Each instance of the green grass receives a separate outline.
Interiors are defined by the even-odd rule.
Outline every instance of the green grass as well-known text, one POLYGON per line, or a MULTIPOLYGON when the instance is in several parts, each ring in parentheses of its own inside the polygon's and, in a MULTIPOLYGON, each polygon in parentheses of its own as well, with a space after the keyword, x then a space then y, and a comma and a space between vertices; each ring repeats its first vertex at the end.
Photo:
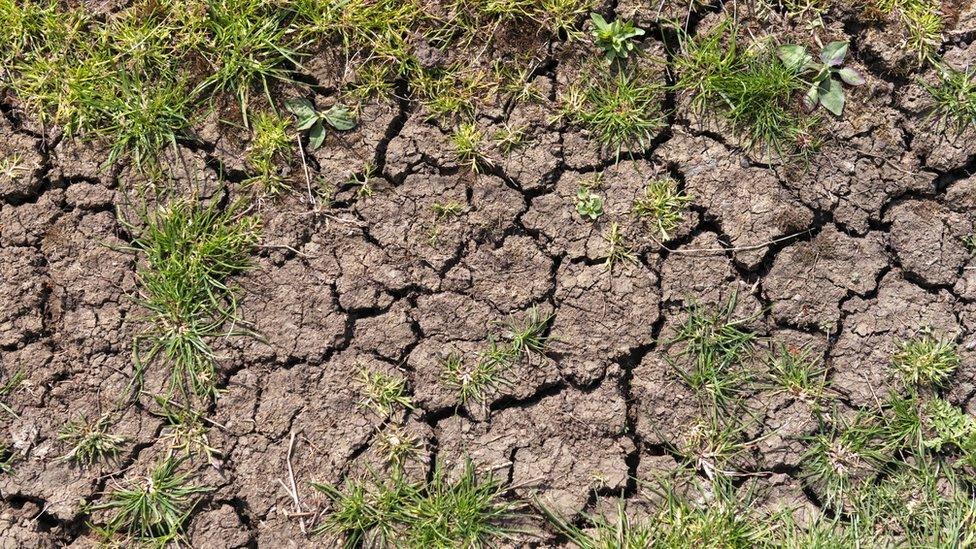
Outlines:
POLYGON ((887 459, 884 424, 876 415, 862 412, 850 421, 836 417, 826 432, 815 435, 809 440, 807 449, 802 458, 804 480, 817 491, 823 504, 829 509, 844 510, 850 506, 856 492, 872 482, 887 459))
POLYGON ((10 395, 18 388, 27 375, 23 369, 18 369, 5 380, 0 385, 0 410, 14 418, 19 417, 10 406, 3 402, 3 399, 10 395))
POLYGON ((473 173, 480 173, 491 167, 493 163, 484 150, 487 143, 483 131, 478 128, 475 122, 460 124, 450 136, 455 149, 456 158, 461 164, 467 166, 473 173))
POLYGON ((277 195, 287 190, 287 183, 281 172, 283 166, 287 164, 291 150, 292 137, 288 133, 290 121, 270 112, 262 111, 253 117, 252 126, 253 137, 246 154, 248 162, 255 173, 246 181, 250 184, 256 185, 269 195, 277 195))
POLYGON ((623 235, 617 222, 612 222, 608 229, 603 233, 603 238, 606 243, 606 249, 604 257, 604 269, 611 271, 616 266, 622 263, 628 263, 637 264, 638 260, 625 236, 623 235))
POLYGON ((636 218, 646 220, 663 241, 669 240, 673 232, 679 225, 685 212, 693 198, 681 191, 677 181, 669 177, 664 177, 653 180, 645 187, 643 195, 633 201, 631 212, 636 218))
POLYGON ((413 408, 411 399, 408 393, 407 382, 404 378, 391 376, 380 372, 374 372, 364 368, 360 372, 358 381, 361 385, 363 396, 359 406, 373 410, 380 417, 386 418, 391 416, 400 408, 408 410, 413 408))
POLYGON ((504 483, 489 473, 480 474, 469 460, 460 475, 449 475, 442 465, 437 464, 430 481, 408 482, 398 470, 385 477, 373 471, 363 480, 347 480, 343 488, 321 483, 312 483, 330 501, 330 508, 314 533, 328 536, 344 547, 373 546, 380 547, 491 547, 518 531, 510 525, 523 513, 523 505, 506 500, 504 483))
POLYGON ((624 149, 634 152, 639 152, 648 148, 656 132, 664 125, 665 118, 660 106, 664 96, 664 87, 645 75, 621 71, 613 75, 598 71, 597 75, 587 79, 581 84, 572 84, 560 98, 559 112, 561 117, 580 126, 591 134, 595 140, 618 157, 624 149))
POLYGON ((398 468, 402 468, 408 460, 421 460, 423 453, 423 446, 418 437, 395 425, 391 425, 378 435, 376 444, 379 451, 389 465, 398 468))
POLYGON ((828 370, 819 358, 814 357, 810 348, 803 348, 795 349, 780 343, 774 347, 767 359, 768 368, 765 377, 766 383, 776 392, 782 392, 805 401, 816 407, 824 399, 828 385, 828 370))
POLYGON ((122 534, 136 542, 162 546, 181 543, 186 521, 202 494, 209 492, 210 488, 191 484, 191 474, 178 472, 183 460, 168 458, 158 463, 146 477, 130 480, 114 488, 107 496, 107 502, 92 506, 91 510, 105 510, 115 512, 104 527, 97 529, 105 536, 113 539, 122 534))
POLYGON ((12 447, 6 442, 0 442, 0 475, 13 475, 13 467, 17 459, 17 457, 12 447))
POLYGON ((207 427, 203 424, 206 420, 202 413, 194 410, 184 404, 175 403, 164 397, 156 396, 154 398, 157 408, 149 411, 164 421, 164 427, 158 440, 165 443, 168 448, 168 456, 176 456, 190 458, 197 456, 204 456, 213 465, 220 452, 210 444, 207 427))
POLYGON ((939 67, 939 81, 936 85, 922 84, 932 97, 935 104, 932 114, 944 127, 960 132, 967 128, 976 126, 976 68, 965 71, 956 70, 949 67, 939 67))
POLYGON ((292 82, 292 77, 287 64, 299 64, 299 50, 289 43, 288 29, 283 20, 285 11, 274 8, 258 0, 209 0, 208 5, 208 15, 203 24, 209 38, 201 51, 209 66, 208 75, 197 87, 197 93, 205 91, 230 94, 238 100, 245 125, 249 122, 247 114, 253 89, 257 88, 263 91, 269 103, 273 103, 269 86, 273 81, 292 82))
POLYGON ((105 414, 92 421, 83 414, 75 419, 69 420, 59 431, 57 438, 68 446, 69 450, 61 459, 90 467, 97 462, 114 458, 121 452, 121 445, 126 441, 125 437, 110 433, 109 428, 114 424, 114 418, 112 414, 105 414))
POLYGON ((934 61, 938 50, 942 43, 942 33, 944 25, 941 13, 942 7, 940 2, 929 0, 873 0, 878 10, 888 15, 894 14, 905 28, 906 35, 901 46, 915 53, 919 64, 929 61, 934 61))
POLYGON ((681 35, 680 48, 674 58, 677 79, 675 89, 689 97, 691 108, 701 115, 711 111, 720 113, 734 132, 743 137, 748 148, 760 148, 780 154, 807 153, 816 148, 818 140, 811 132, 818 119, 804 114, 798 110, 797 94, 808 86, 802 78, 800 72, 784 65, 778 58, 772 45, 759 43, 747 47, 739 43, 740 39, 735 25, 727 22, 706 33, 695 37, 681 35))
POLYGON ((743 363, 753 355, 758 336, 747 328, 756 317, 735 318, 736 297, 732 296, 723 306, 715 308, 694 305, 687 309, 688 317, 679 327, 675 335, 666 343, 674 347, 673 366, 680 377, 699 397, 703 402, 726 411, 740 400, 740 396, 754 377, 754 373, 743 363))
POLYGON ((140 227, 129 225, 136 236, 131 246, 144 258, 137 272, 139 290, 135 300, 149 312, 145 321, 149 326, 136 336, 134 343, 135 383, 141 387, 147 366, 158 358, 170 372, 167 397, 178 393, 184 397, 212 398, 216 396, 217 362, 209 341, 215 338, 242 333, 236 313, 238 292, 229 282, 229 277, 247 270, 251 264, 249 254, 260 238, 258 218, 244 215, 236 205, 221 211, 216 203, 206 206, 187 200, 177 200, 164 207, 143 214, 140 227))
POLYGON ((960 359, 956 351, 955 344, 950 341, 936 338, 930 334, 925 334, 914 339, 900 342, 898 350, 893 356, 892 361, 895 368, 901 375, 905 383, 911 385, 927 385, 937 387, 944 385, 960 365, 960 359))
POLYGON ((459 353, 451 353, 442 361, 441 381, 445 386, 456 393, 460 404, 465 404, 473 400, 485 405, 488 397, 502 387, 511 385, 510 372, 514 364, 521 360, 530 360, 533 356, 542 357, 548 352, 551 337, 546 333, 554 317, 553 313, 544 315, 536 308, 531 308, 521 320, 511 317, 501 326, 502 330, 500 335, 489 335, 487 348, 481 351, 471 362, 459 353))

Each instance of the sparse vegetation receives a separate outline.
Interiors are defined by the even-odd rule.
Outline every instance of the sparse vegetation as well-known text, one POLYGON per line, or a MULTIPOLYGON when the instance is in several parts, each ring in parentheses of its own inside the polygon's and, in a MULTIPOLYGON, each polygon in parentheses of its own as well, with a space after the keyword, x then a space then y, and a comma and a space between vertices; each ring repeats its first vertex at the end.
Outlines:
POLYGON ((400 407, 409 411, 413 407, 407 391, 407 382, 405 378, 391 376, 381 372, 375 372, 365 368, 360 370, 359 381, 362 388, 363 396, 359 406, 371 409, 383 418, 392 416, 400 407))
MULTIPOLYGON (((939 81, 933 85, 922 83, 932 97, 935 105, 931 114, 941 125, 957 132, 961 132, 968 127, 976 127, 976 67, 965 71, 956 70, 949 67, 939 67, 939 81)), ((971 240, 966 245, 971 249, 976 248, 971 240)))
POLYGON ((136 235, 132 247, 145 258, 138 272, 140 288, 135 300, 149 312, 145 320, 148 326, 134 340, 135 384, 142 386, 146 367, 157 358, 170 370, 168 393, 211 399, 216 396, 217 360, 208 341, 213 338, 243 333, 237 314, 237 292, 228 282, 229 276, 245 271, 250 265, 249 253, 258 241, 258 219, 243 214, 239 205, 221 211, 215 203, 206 206, 185 200, 178 200, 151 212, 144 212, 140 227, 129 225, 136 235))
POLYGON ((603 238, 607 245, 606 255, 604 257, 604 266, 607 270, 611 270, 621 262, 638 263, 637 257, 633 252, 629 244, 621 231, 617 222, 612 222, 608 230, 604 233, 603 238))
POLYGON ((106 497, 106 501, 91 507, 92 511, 99 510, 114 511, 113 515, 99 532, 109 540, 118 540, 119 535, 125 536, 131 543, 147 543, 159 546, 183 542, 184 525, 201 495, 211 490, 207 487, 191 484, 191 474, 178 471, 185 459, 167 458, 156 464, 146 477, 128 481, 115 487, 106 497))
POLYGON ((331 507, 315 533, 327 535, 344 547, 370 546, 451 547, 486 547, 511 536, 516 530, 513 524, 523 512, 523 505, 505 500, 505 485, 489 473, 479 473, 471 462, 467 461, 459 476, 452 478, 441 464, 436 467, 432 479, 424 482, 412 482, 396 471, 384 478, 374 471, 364 480, 347 480, 343 489, 324 483, 312 484, 329 499, 331 507))
POLYGON ((0 410, 13 417, 18 417, 15 411, 2 400, 12 394, 20 385, 26 377, 25 371, 21 369, 18 369, 4 381, 2 385, 0 385, 0 410))
POLYGON ((929 385, 938 387, 944 384, 959 366, 960 360, 953 343, 947 340, 937 339, 932 334, 924 334, 920 337, 910 340, 901 342, 898 350, 893 358, 894 366, 902 376, 906 383, 914 385, 929 385))
POLYGON ((69 447, 69 451, 61 459, 83 465, 90 466, 97 462, 116 457, 121 450, 121 446, 125 441, 125 437, 108 432, 114 423, 113 414, 104 414, 92 421, 82 414, 78 418, 70 420, 62 427, 58 434, 58 439, 62 441, 69 447))
POLYGON ((693 198, 681 191, 677 181, 669 177, 664 177, 652 180, 645 188, 643 195, 635 199, 632 206, 632 214, 637 218, 648 222, 663 241, 669 240, 673 231, 678 227, 684 214, 693 198))
POLYGON ((904 28, 905 35, 902 43, 902 47, 915 53, 919 64, 934 60, 937 51, 942 41, 943 19, 941 13, 941 4, 930 0, 874 0, 876 6, 883 14, 896 16, 904 28))
POLYGON ((534 356, 544 356, 547 350, 550 338, 545 333, 552 321, 553 314, 543 315, 533 307, 521 321, 511 318, 505 324, 501 338, 508 342, 499 342, 495 336, 489 336, 487 349, 481 352, 472 363, 468 363, 464 357, 457 353, 451 353, 443 360, 441 379, 445 386, 456 392, 460 405, 472 400, 484 403, 489 395, 500 387, 510 385, 509 372, 514 362, 534 356))

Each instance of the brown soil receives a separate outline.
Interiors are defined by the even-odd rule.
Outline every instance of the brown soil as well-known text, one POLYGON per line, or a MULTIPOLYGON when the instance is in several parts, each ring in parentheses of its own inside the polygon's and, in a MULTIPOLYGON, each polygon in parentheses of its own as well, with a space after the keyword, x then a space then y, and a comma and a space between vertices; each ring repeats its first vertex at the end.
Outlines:
MULTIPOLYGON (((200 466, 201 482, 216 487, 192 516, 189 533, 193 547, 294 547, 307 545, 286 489, 290 434, 297 433, 292 463, 303 508, 316 511, 324 502, 307 481, 336 482, 379 461, 373 444, 387 424, 360 404, 355 378, 362 367, 406 375, 416 407, 403 424, 426 444, 427 457, 455 466, 468 456, 516 484, 518 495, 540 494, 565 514, 600 509, 607 495, 636 493, 635 482, 679 466, 668 448, 681 447, 698 416, 693 397, 664 359, 663 340, 681 320, 684 305, 720 304, 735 293, 744 316, 760 310, 752 329, 823 356, 845 406, 868 405, 891 384, 888 362, 896 342, 925 326, 958 339, 966 355, 949 397, 970 412, 976 411, 976 338, 976 262, 960 241, 976 224, 976 130, 944 136, 925 118, 927 96, 914 79, 899 76, 903 58, 885 27, 869 26, 851 35, 854 66, 867 73, 868 85, 850 91, 844 118, 823 117, 831 138, 807 166, 784 166, 744 153, 728 130, 689 119, 679 107, 646 154, 615 160, 576 128, 553 122, 555 93, 578 75, 576 53, 554 45, 535 82, 545 101, 486 109, 478 125, 529 124, 528 145, 507 155, 492 150, 493 166, 480 175, 457 163, 448 134, 407 101, 365 105, 357 129, 331 138, 307 159, 312 175, 339 185, 335 209, 315 214, 305 202, 301 165, 293 167, 297 193, 259 203, 264 232, 255 270, 235 280, 245 291, 240 314, 265 338, 219 341, 222 395, 211 411, 210 443, 223 453, 215 464, 200 466), (440 359, 449 352, 478 353, 498 323, 534 307, 553 312, 555 345, 548 359, 518 366, 514 384, 492 395, 487 407, 460 407, 440 382, 440 359), (630 202, 655 175, 672 175, 696 199, 665 249, 628 215, 630 202), (572 205, 579 182, 604 171, 605 214, 596 224, 581 219, 572 205), (640 261, 604 269, 604 232, 618 221, 640 261), (342 184, 369 162, 378 168, 367 197, 342 184), (453 199, 464 206, 460 216, 436 222, 430 207, 453 199)), ((14 444, 16 474, 0 476, 0 547, 88 545, 83 503, 98 500, 117 471, 140 471, 164 451, 161 421, 137 404, 129 407, 115 429, 128 439, 119 460, 85 470, 66 466, 57 433, 67 418, 82 412, 95 417, 128 389, 132 336, 140 330, 140 310, 131 300, 136 260, 114 211, 137 176, 130 168, 99 169, 107 152, 96 143, 64 139, 42 129, 10 98, 0 106, 0 159, 19 152, 28 172, 15 181, 0 180, 0 378, 22 369, 28 377, 6 401, 19 417, 0 413, 0 435, 14 444)), ((804 401, 759 393, 753 404, 766 427, 739 467, 755 473, 769 505, 816 507, 816 498, 799 481, 801 438, 817 428, 804 401)), ((210 123, 197 129, 204 143, 181 144, 180 181, 230 196, 241 193, 244 142, 210 123), (230 186, 220 190, 217 173, 228 174, 230 186)), ((975 16, 964 9, 946 47, 946 60, 974 59, 975 16)), ((620 0, 615 11, 649 27, 656 12, 641 2, 620 0)), ((321 85, 341 80, 325 52, 321 63, 308 64, 321 85)), ((523 542, 548 547, 559 539, 543 530, 523 542)), ((650 32, 646 48, 663 51, 650 32)))

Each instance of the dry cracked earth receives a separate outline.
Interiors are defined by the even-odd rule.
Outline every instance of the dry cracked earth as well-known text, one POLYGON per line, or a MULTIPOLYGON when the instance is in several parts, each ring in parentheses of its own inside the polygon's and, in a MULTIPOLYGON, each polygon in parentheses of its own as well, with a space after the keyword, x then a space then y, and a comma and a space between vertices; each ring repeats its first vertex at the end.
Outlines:
MULTIPOLYGON (((897 342, 925 327, 957 339, 964 360, 948 397, 970 413, 976 412, 976 261, 961 241, 976 228, 976 129, 947 136, 925 118, 927 96, 915 79, 889 76, 901 54, 883 34, 837 26, 836 32, 851 32, 853 65, 867 74, 868 84, 850 91, 844 118, 823 118, 831 137, 807 166, 755 158, 721 125, 686 114, 682 97, 667 96, 674 111, 647 151, 614 159, 577 128, 552 120, 555 96, 579 75, 579 52, 552 44, 533 80, 544 100, 482 110, 478 125, 529 124, 528 144, 506 155, 496 151, 492 168, 478 175, 456 160, 447 129, 429 121, 411 101, 364 104, 356 130, 330 135, 321 149, 307 155, 308 169, 340 183, 370 161, 377 167, 366 197, 353 184, 340 185, 332 210, 312 212, 301 191, 255 204, 264 228, 255 268, 235 281, 245 290, 240 313, 263 338, 231 338, 218 342, 222 395, 210 411, 209 441, 221 456, 198 470, 203 483, 215 487, 192 515, 187 534, 193 547, 299 547, 309 543, 286 488, 291 463, 303 510, 313 513, 325 503, 306 481, 338 482, 377 461, 376 437, 396 421, 423 441, 428 462, 458 463, 466 455, 510 481, 519 496, 538 494, 567 514, 593 510, 618 494, 635 495, 638 481, 679 467, 673 452, 698 412, 692 395, 665 360, 666 342, 691 303, 719 305, 735 294, 741 314, 759 313, 749 328, 778 341, 809 346, 823 358, 845 407, 867 406, 893 382, 888 362, 897 342), (438 378, 445 353, 476 354, 499 323, 535 308, 554 313, 549 357, 517 366, 512 383, 491 396, 487 407, 460 406, 438 378), (648 180, 663 175, 675 177, 694 200, 672 240, 660 245, 628 211, 648 180), (361 406, 356 376, 363 367, 407 377, 415 408, 402 418, 384 420, 361 406), (572 202, 581 180, 604 172, 605 215, 593 224, 577 215, 572 202), (639 261, 604 269, 604 233, 615 220, 632 243, 639 261), (436 221, 431 206, 449 199, 464 205, 460 216, 436 221)), ((162 420, 137 404, 128 409, 115 429, 128 440, 118 461, 80 470, 56 459, 66 451, 56 434, 67 418, 82 412, 94 418, 128 388, 132 368, 131 345, 141 314, 133 300, 137 256, 125 247, 131 237, 116 215, 138 175, 128 167, 101 169, 107 151, 99 143, 64 139, 38 124, 8 96, 0 117, 0 157, 22 153, 30 173, 0 182, 0 370, 27 372, 21 388, 6 399, 18 417, 1 414, 0 425, 18 459, 15 475, 0 476, 0 547, 86 545, 88 532, 81 505, 97 500, 119 471, 139 471, 163 451, 162 420)), ((752 403, 765 424, 741 469, 756 473, 765 505, 818 506, 817 497, 799 480, 800 438, 818 428, 807 403, 759 392, 752 403)), ((224 201, 242 192, 244 141, 204 124, 200 143, 180 143, 175 180, 224 201)), ((946 60, 976 60, 976 16, 970 8, 949 34, 946 60)), ((653 12, 640 2, 620 0, 614 11, 649 28, 653 12)), ((336 79, 325 64, 305 77, 328 91, 336 79)), ((550 546, 561 541, 543 529, 515 544, 550 546)), ((661 48, 649 37, 642 47, 661 48)))

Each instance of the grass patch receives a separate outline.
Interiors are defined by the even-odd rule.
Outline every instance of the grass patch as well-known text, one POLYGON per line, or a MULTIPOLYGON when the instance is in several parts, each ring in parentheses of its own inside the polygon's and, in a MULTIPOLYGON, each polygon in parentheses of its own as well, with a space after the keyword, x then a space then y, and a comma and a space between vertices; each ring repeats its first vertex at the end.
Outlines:
POLYGON ((677 229, 687 208, 694 198, 681 191, 677 181, 669 177, 652 180, 645 188, 643 195, 634 200, 631 211, 634 217, 644 220, 650 225, 663 241, 669 240, 673 231, 677 229))
POLYGON ((136 301, 148 310, 147 328, 135 337, 133 352, 136 367, 134 383, 141 388, 147 365, 158 358, 170 371, 167 396, 178 394, 187 399, 191 396, 207 399, 216 397, 217 360, 209 343, 210 339, 247 332, 238 327, 226 327, 228 323, 236 326, 240 322, 236 315, 238 290, 228 283, 229 277, 247 270, 251 265, 249 254, 259 239, 259 224, 257 218, 245 215, 237 205, 221 211, 216 203, 206 206, 186 200, 178 200, 162 208, 142 214, 141 227, 127 224, 136 236, 131 247, 145 258, 137 272, 139 290, 136 301))
POLYGON ((901 342, 897 351, 893 356, 892 361, 895 368, 901 375, 905 383, 911 385, 927 385, 935 387, 943 386, 949 379, 962 362, 956 351, 955 344, 947 340, 937 339, 930 334, 925 334, 917 338, 901 342))
POLYGON ((665 119, 660 107, 664 96, 664 87, 642 74, 631 75, 623 71, 613 74, 600 71, 598 75, 590 78, 582 84, 574 83, 559 97, 559 116, 585 129, 605 148, 613 151, 618 158, 624 148, 634 153, 648 149, 657 131, 663 126, 665 119))
POLYGON ((94 420, 90 420, 83 414, 75 419, 69 420, 61 429, 58 434, 58 439, 66 444, 70 449, 61 459, 82 465, 90 466, 97 462, 115 458, 121 450, 121 445, 126 441, 125 437, 110 433, 109 428, 114 424, 114 418, 112 414, 104 414, 94 420))
POLYGON ((374 546, 381 547, 403 546, 408 547, 486 547, 508 538, 517 531, 511 524, 520 517, 524 506, 505 499, 506 487, 490 473, 479 473, 470 461, 466 461, 463 471, 453 481, 443 467, 437 464, 431 480, 422 482, 409 482, 398 470, 386 478, 373 471, 365 480, 347 480, 343 488, 321 483, 312 483, 314 487, 325 495, 332 507, 314 532, 330 536, 344 547, 374 546))
POLYGON ((512 382, 509 377, 511 369, 516 362, 535 356, 544 356, 548 349, 551 337, 546 334, 555 314, 543 315, 534 307, 520 320, 511 317, 502 327, 501 337, 494 335, 489 336, 488 348, 479 353, 471 364, 459 353, 451 353, 442 361, 441 381, 445 386, 456 393, 460 404, 465 404, 473 400, 485 405, 490 395, 503 386, 510 386, 512 382))
POLYGON ((818 119, 797 111, 797 94, 809 86, 801 76, 802 67, 789 67, 780 60, 771 44, 753 44, 746 48, 740 43, 737 30, 733 23, 727 21, 712 30, 697 37, 680 35, 680 49, 673 58, 678 78, 674 86, 679 92, 689 96, 692 109, 701 114, 711 110, 721 113, 733 131, 744 138, 748 148, 760 147, 778 154, 806 153, 816 148, 817 139, 810 133, 818 119))
POLYGON ((413 408, 408 392, 406 379, 392 376, 379 372, 374 372, 364 368, 360 371, 359 382, 362 387, 363 397, 360 403, 361 407, 371 409, 381 417, 386 418, 390 417, 400 408, 408 410, 413 408))
POLYGON ((895 15, 905 29, 906 33, 903 40, 902 47, 915 53, 919 64, 934 60, 942 41, 942 32, 944 24, 941 13, 942 7, 941 3, 928 0, 874 0, 877 9, 886 15, 895 15))
POLYGON ((106 502, 91 507, 91 510, 105 510, 115 512, 104 527, 98 527, 97 531, 107 539, 112 539, 121 534, 134 542, 163 546, 172 543, 181 543, 185 541, 182 537, 186 521, 202 494, 209 492, 211 488, 190 484, 191 476, 178 470, 184 460, 168 458, 156 465, 147 477, 133 480, 118 486, 109 494, 106 502))
POLYGON ((279 194, 287 189, 287 183, 281 173, 282 166, 287 164, 291 148, 292 137, 287 133, 290 125, 288 120, 271 113, 262 111, 255 116, 252 123, 253 139, 246 153, 247 159, 255 174, 246 181, 250 184, 259 186, 266 193, 272 195, 279 194))
MULTIPOLYGON (((976 68, 965 71, 960 71, 947 67, 941 67, 939 71, 939 82, 934 85, 922 83, 934 100, 935 105, 931 115, 943 126, 959 133, 968 127, 976 126, 976 68)), ((975 246, 967 245, 971 249, 975 246)))

